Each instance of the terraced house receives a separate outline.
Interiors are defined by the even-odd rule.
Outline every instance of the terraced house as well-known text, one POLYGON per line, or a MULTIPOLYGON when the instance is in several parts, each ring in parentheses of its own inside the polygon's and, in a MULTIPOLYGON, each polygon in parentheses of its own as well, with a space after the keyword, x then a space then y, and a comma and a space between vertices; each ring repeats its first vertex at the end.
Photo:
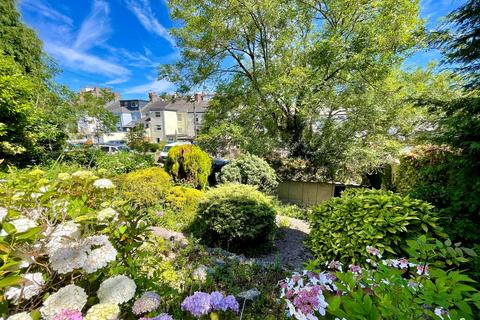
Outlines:
POLYGON ((170 142, 178 140, 193 140, 199 132, 202 124, 203 116, 208 105, 208 101, 213 96, 199 93, 195 94, 192 100, 182 97, 170 97, 165 99, 161 99, 154 93, 149 93, 150 102, 141 110, 142 116, 142 122, 145 128, 146 136, 151 142, 155 142, 166 141, 170 142))

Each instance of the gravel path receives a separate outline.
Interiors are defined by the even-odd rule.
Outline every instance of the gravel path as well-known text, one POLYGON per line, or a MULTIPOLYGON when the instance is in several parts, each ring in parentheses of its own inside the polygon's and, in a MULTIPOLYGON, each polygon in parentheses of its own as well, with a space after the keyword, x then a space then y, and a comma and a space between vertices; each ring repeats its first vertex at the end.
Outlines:
MULTIPOLYGON (((244 255, 238 256, 240 261, 255 261, 263 265, 270 265, 279 264, 284 269, 291 269, 299 271, 303 269, 303 264, 312 258, 312 254, 304 244, 304 241, 310 232, 307 222, 298 219, 282 216, 276 216, 276 222, 279 227, 274 247, 270 253, 251 259, 245 259, 244 255)), ((167 229, 159 227, 153 227, 152 230, 155 234, 169 240, 186 244, 188 241, 187 237, 182 233, 171 231, 167 229)))
POLYGON ((303 243, 310 232, 310 229, 306 221, 282 216, 277 216, 277 224, 280 228, 275 243, 274 248, 271 253, 258 257, 257 260, 267 264, 271 264, 280 263, 283 269, 303 270, 303 264, 313 257, 311 253, 303 243))

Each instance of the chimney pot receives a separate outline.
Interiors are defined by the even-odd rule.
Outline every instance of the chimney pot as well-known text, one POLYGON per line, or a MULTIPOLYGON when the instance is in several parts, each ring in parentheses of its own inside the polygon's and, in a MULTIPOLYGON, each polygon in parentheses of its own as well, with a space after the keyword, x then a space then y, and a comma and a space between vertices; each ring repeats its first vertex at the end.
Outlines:
POLYGON ((156 93, 155 92, 151 92, 147 95, 149 95, 149 98, 150 102, 154 102, 158 100, 158 97, 156 93))

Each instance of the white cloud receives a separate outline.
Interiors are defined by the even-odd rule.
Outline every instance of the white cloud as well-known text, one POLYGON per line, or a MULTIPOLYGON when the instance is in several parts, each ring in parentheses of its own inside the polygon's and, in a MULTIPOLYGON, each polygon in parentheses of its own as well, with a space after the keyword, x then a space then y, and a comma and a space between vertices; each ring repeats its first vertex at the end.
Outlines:
POLYGON ((70 68, 94 74, 102 75, 109 78, 116 77, 122 77, 126 78, 130 75, 130 71, 122 66, 105 60, 90 54, 76 50, 72 48, 52 43, 46 43, 45 46, 46 51, 52 56, 60 61, 64 65, 70 68))
POLYGON ((105 85, 110 85, 119 84, 127 82, 130 78, 130 76, 123 76, 125 77, 121 77, 115 78, 109 81, 105 82, 105 85))
POLYGON ((73 20, 69 17, 55 10, 45 3, 40 0, 20 0, 20 5, 24 8, 32 12, 34 12, 45 17, 71 26, 73 24, 73 20))
POLYGON ((137 1, 127 0, 126 2, 128 7, 134 14, 146 30, 159 36, 163 38, 169 42, 173 46, 175 45, 174 41, 169 33, 168 29, 163 26, 158 20, 155 16, 151 7, 149 0, 145 0, 137 1))
POLYGON ((139 85, 122 90, 122 93, 127 94, 144 94, 147 92, 165 92, 173 89, 175 87, 172 83, 162 79, 163 80, 156 80, 150 83, 139 85))
POLYGON ((109 6, 107 2, 100 0, 95 0, 93 4, 92 10, 87 18, 83 22, 77 36, 74 46, 76 49, 87 50, 100 44, 106 41, 111 31, 109 15, 109 6))

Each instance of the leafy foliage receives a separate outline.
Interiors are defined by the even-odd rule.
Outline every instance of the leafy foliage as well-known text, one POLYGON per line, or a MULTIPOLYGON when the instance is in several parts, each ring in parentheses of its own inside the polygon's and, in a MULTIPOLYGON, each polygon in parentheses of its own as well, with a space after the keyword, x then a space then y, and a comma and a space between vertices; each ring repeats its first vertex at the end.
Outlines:
POLYGON ((172 147, 168 152, 168 156, 165 162, 165 170, 172 175, 174 181, 179 182, 188 183, 195 187, 205 188, 208 183, 208 177, 211 171, 211 160, 208 154, 195 145, 189 145, 181 145, 172 147))
POLYGON ((201 201, 197 210, 197 217, 194 223, 196 233, 208 244, 213 245, 219 245, 229 250, 245 252, 254 249, 262 249, 261 246, 268 246, 271 242, 275 226, 275 216, 276 212, 272 200, 251 186, 234 184, 226 184, 210 190, 205 193, 205 198, 201 201))
POLYGON ((254 155, 246 154, 238 157, 222 168, 219 177, 219 181, 223 183, 232 182, 257 186, 259 191, 270 193, 274 193, 278 184, 275 171, 272 169, 266 161, 254 155))
POLYGON ((235 1, 220 1, 200 2, 175 0, 169 2, 173 18, 182 22, 172 32, 182 53, 182 59, 175 64, 160 66, 160 76, 178 84, 180 88, 187 89, 211 81, 217 85, 215 97, 210 103, 200 141, 213 154, 228 154, 235 150, 246 151, 262 156, 279 149, 286 151, 290 157, 306 159, 312 167, 326 168, 328 179, 347 179, 351 175, 373 170, 395 156, 404 141, 412 137, 420 122, 426 116, 423 108, 414 108, 411 97, 419 86, 430 87, 431 94, 436 95, 443 89, 436 86, 437 78, 445 79, 429 71, 403 72, 400 67, 404 59, 424 43, 422 23, 417 2, 406 0, 399 1, 387 0, 376 1, 374 5, 346 0, 312 1, 245 1, 240 5, 235 1))
POLYGON ((168 192, 165 198, 165 203, 166 209, 160 218, 156 219, 158 225, 174 231, 188 231, 194 220, 196 215, 196 211, 200 201, 204 198, 204 193, 196 189, 186 186, 173 186, 168 192))
POLYGON ((305 283, 324 284, 324 292, 328 305, 326 309, 327 314, 333 317, 351 319, 418 319, 422 318, 437 319, 476 319, 480 306, 480 293, 474 287, 476 282, 459 271, 453 270, 445 271, 437 267, 437 259, 445 252, 450 252, 452 259, 459 257, 463 258, 464 253, 460 248, 452 247, 450 239, 443 243, 437 240, 429 241, 424 235, 416 239, 407 241, 408 258, 381 260, 376 248, 370 247, 371 253, 366 267, 350 266, 348 270, 342 270, 342 265, 336 262, 330 264, 330 271, 324 271, 323 265, 310 265, 309 269, 316 272, 306 272, 287 282, 280 282, 281 286, 288 288, 292 286, 298 286, 295 279, 303 278, 305 283))
POLYGON ((123 192, 127 198, 137 205, 146 207, 163 202, 163 199, 171 186, 171 178, 162 168, 147 168, 128 173, 125 176, 122 183, 122 188, 123 192))
POLYGON ((344 192, 340 198, 333 198, 317 206, 310 215, 311 233, 308 243, 320 263, 325 263, 333 260, 337 260, 347 263, 357 263, 366 258, 365 247, 371 245, 379 248, 383 252, 393 254, 401 254, 401 247, 406 239, 411 238, 423 233, 431 235, 442 234, 440 229, 437 225, 437 219, 432 210, 432 206, 423 201, 380 190, 372 190, 352 189, 344 192))

